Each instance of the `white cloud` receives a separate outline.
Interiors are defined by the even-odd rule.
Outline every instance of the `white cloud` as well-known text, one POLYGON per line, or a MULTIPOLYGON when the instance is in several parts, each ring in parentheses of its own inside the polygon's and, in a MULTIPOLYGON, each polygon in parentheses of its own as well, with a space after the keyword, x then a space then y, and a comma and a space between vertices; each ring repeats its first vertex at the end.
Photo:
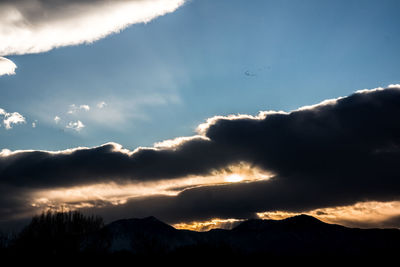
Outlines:
MULTIPOLYGON (((54 48, 93 42, 113 33, 116 33, 132 24, 148 22, 157 17, 174 11, 183 4, 185 0, 87 0, 60 0, 56 1, 40 0, 0 0, 0 56, 46 52, 54 48)), ((0 75, 13 74, 15 69, 14 65, 2 58, 2 62, 6 62, 6 71, 0 72, 0 75)))
POLYGON ((32 122, 32 128, 36 128, 37 124, 37 121, 33 121, 35 122, 32 122))
POLYGON ((61 119, 59 116, 55 116, 54 119, 55 123, 58 124, 61 119))
MULTIPOLYGON (((108 96, 107 102, 103 101, 94 101, 90 99, 82 100, 82 103, 87 103, 86 105, 76 104, 69 105, 67 113, 63 113, 66 121, 72 121, 80 120, 92 125, 99 127, 106 127, 113 130, 122 131, 134 121, 146 121, 151 120, 150 116, 146 113, 148 108, 180 104, 180 97, 174 92, 150 93, 146 92, 146 94, 137 94, 133 96, 123 98, 114 96, 108 96)), ((47 114, 51 112, 51 109, 55 110, 66 104, 61 102, 53 106, 46 112, 42 116, 43 120, 48 120, 47 114)), ((63 111, 57 110, 58 114, 63 111)), ((37 114, 33 114, 36 116, 41 116, 37 114)))
POLYGON ((75 113, 77 108, 76 107, 75 105, 71 105, 70 108, 67 113, 70 114, 71 114, 75 113))
POLYGON ((102 101, 98 103, 97 106, 100 110, 101 109, 105 107, 107 105, 106 102, 102 101))
POLYGON ((15 69, 18 67, 12 61, 6 58, 2 57, 0 57, 0 76, 5 75, 11 75, 15 74, 15 69))
POLYGON ((79 109, 83 110, 88 111, 90 110, 90 106, 88 105, 80 105, 79 109))
POLYGON ((285 112, 281 111, 260 111, 256 116, 244 114, 233 114, 225 116, 215 116, 207 119, 205 123, 199 124, 196 129, 196 131, 199 135, 204 136, 210 127, 217 123, 220 120, 239 120, 246 119, 257 120, 261 120, 265 119, 266 116, 273 114, 281 114, 285 112))
POLYGON ((66 128, 72 129, 79 132, 79 131, 85 127, 85 125, 79 120, 75 122, 72 121, 67 124, 66 128))
POLYGON ((3 123, 6 129, 11 129, 13 124, 27 123, 26 122, 25 117, 23 117, 20 113, 16 112, 9 113, 4 111, 2 108, 0 111, 0 115, 4 116, 3 123))
POLYGON ((10 113, 1 108, 0 109, 0 116, 2 116, 3 123, 6 129, 11 129, 13 124, 26 123, 26 120, 24 116, 17 112, 14 112, 10 113))
POLYGON ((90 106, 88 105, 81 105, 78 107, 77 105, 73 104, 71 104, 69 109, 67 113, 69 114, 73 114, 77 112, 78 111, 82 110, 84 111, 88 111, 90 110, 90 106))
POLYGON ((153 147, 157 149, 176 149, 183 145, 184 143, 193 141, 194 140, 209 140, 209 138, 199 135, 193 135, 195 136, 183 137, 179 137, 172 139, 166 140, 159 142, 154 143, 153 147))

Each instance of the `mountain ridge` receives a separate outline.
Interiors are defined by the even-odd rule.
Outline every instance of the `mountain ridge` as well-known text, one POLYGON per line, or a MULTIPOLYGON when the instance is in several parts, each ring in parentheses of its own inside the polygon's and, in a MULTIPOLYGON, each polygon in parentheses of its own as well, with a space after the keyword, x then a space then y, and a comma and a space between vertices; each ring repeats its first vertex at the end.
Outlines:
POLYGON ((183 250, 190 250, 195 253, 199 248, 203 249, 218 250, 222 248, 240 254, 258 254, 279 255, 290 254, 297 255, 330 254, 358 255, 372 252, 382 254, 389 254, 400 249, 400 229, 368 229, 350 228, 335 224, 328 224, 308 215, 300 215, 281 220, 271 220, 251 219, 243 222, 231 230, 215 229, 204 232, 177 229, 153 217, 118 220, 105 226, 101 231, 92 235, 92 241, 85 244, 83 250, 88 249, 93 245, 99 242, 106 244, 102 247, 105 252, 110 253, 121 251, 137 254, 168 254, 183 250), (101 240, 99 233, 107 238, 101 240))
MULTIPOLYGON (((266 257, 280 259, 288 256, 293 257, 359 257, 363 256, 386 257, 396 257, 400 248, 400 229, 370 229, 350 228, 335 224, 329 224, 307 215, 300 215, 280 220, 270 220, 254 219, 246 220, 230 230, 224 229, 213 229, 205 232, 177 229, 153 217, 122 219, 112 222, 97 230, 83 234, 54 236, 49 235, 45 238, 39 233, 32 232, 23 239, 19 239, 16 248, 9 250, 16 254, 65 256, 66 255, 94 255, 98 257, 115 257, 112 255, 123 255, 135 258, 140 257, 144 259, 166 257, 181 258, 194 257, 201 258, 205 255, 212 255, 219 258, 230 257, 266 257)), ((42 228, 33 228, 33 232, 37 229, 47 230, 42 228)))

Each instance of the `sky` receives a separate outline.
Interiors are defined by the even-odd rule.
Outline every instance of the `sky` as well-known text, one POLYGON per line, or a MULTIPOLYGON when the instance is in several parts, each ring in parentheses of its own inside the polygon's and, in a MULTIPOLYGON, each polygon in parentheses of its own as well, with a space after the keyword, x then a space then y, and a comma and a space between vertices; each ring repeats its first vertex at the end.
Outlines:
POLYGON ((113 1, 109 0, 59 1, 0 0, 0 192, 0 222, 27 218, 43 209, 64 207, 102 214, 107 219, 152 215, 187 228, 241 220, 252 217, 275 218, 306 212, 327 221, 355 226, 400 227, 399 173, 395 165, 400 144, 396 115, 399 111, 400 57, 399 2, 395 0, 335 1, 253 0, 147 0, 113 1))

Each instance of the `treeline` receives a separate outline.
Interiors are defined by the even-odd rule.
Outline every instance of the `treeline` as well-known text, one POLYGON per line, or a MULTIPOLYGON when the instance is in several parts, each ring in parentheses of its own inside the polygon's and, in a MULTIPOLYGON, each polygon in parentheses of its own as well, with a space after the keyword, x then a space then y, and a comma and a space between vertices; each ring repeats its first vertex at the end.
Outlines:
POLYGON ((33 217, 30 223, 18 234, 11 238, 4 234, 2 235, 2 254, 27 255, 33 255, 39 257, 43 255, 50 256, 56 256, 78 254, 80 251, 80 243, 92 233, 98 231, 104 226, 104 222, 102 218, 98 216, 87 216, 77 211, 65 212, 58 212, 48 211, 33 217))
POLYGON ((80 235, 90 233, 98 230, 104 226, 104 222, 102 218, 98 216, 87 216, 77 211, 65 212, 55 212, 49 211, 33 217, 30 223, 21 233, 21 238, 27 237, 32 238, 46 237, 51 238, 55 238, 60 236, 69 235, 80 235))

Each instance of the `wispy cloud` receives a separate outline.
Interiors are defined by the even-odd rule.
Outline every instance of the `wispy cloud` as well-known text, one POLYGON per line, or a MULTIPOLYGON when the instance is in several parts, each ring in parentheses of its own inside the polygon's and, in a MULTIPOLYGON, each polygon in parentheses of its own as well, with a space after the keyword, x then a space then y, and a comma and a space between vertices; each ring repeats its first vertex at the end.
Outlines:
POLYGON ((55 116, 54 118, 54 122, 57 124, 60 122, 61 118, 59 116, 55 116))
POLYGON ((69 114, 73 114, 77 113, 77 112, 82 110, 83 111, 88 111, 90 110, 90 106, 85 104, 83 105, 78 106, 74 104, 71 104, 67 113, 69 114))
MULTIPOLYGON (((112 0, 60 0, 56 1, 38 0, 34 1, 28 0, 0 0, 0 56, 15 55, 45 52, 58 47, 94 42, 110 34, 118 32, 132 24, 148 22, 155 18, 174 11, 183 4, 185 0, 128 0, 124 1, 112 0)), ((0 58, 0 75, 15 73, 15 64, 4 58, 0 58)))
POLYGON ((138 94, 125 98, 109 96, 107 102, 96 99, 85 99, 82 103, 68 104, 65 100, 54 101, 48 105, 44 106, 39 109, 32 109, 30 114, 40 119, 41 122, 54 125, 54 123, 64 128, 70 121, 75 121, 80 120, 83 124, 89 128, 96 127, 111 129, 114 131, 125 131, 133 122, 140 121, 146 121, 151 119, 149 110, 153 108, 164 107, 171 105, 176 105, 181 103, 180 97, 176 92, 148 93, 144 94, 138 94))
POLYGON ((88 111, 90 110, 90 106, 88 105, 80 105, 79 109, 83 110, 88 111))
POLYGON ((85 126, 80 120, 76 121, 71 121, 65 126, 67 127, 65 128, 72 129, 78 132, 82 130, 85 126))
POLYGON ((102 101, 98 103, 97 104, 96 106, 100 109, 104 108, 107 104, 106 103, 105 101, 102 101))

